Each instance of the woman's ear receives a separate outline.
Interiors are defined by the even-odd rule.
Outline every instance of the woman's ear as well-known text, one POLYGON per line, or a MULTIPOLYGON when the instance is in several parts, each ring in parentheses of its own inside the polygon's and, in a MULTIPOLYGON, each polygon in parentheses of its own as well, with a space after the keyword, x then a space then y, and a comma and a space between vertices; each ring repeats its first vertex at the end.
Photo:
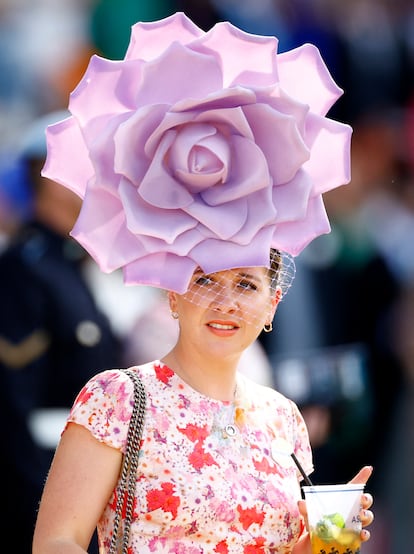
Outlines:
POLYGON ((278 305, 282 298, 282 290, 280 286, 277 286, 271 300, 271 310, 272 320, 274 316, 277 309, 278 305))
POLYGON ((175 312, 177 307, 177 298, 176 293, 172 291, 168 291, 168 298, 170 310, 171 312, 175 312))

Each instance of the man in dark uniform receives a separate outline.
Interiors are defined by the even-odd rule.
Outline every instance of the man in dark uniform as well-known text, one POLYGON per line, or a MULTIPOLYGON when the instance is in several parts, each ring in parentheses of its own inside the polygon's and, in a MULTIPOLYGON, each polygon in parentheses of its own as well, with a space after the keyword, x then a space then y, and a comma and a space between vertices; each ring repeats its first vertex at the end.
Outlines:
POLYGON ((37 423, 46 419, 46 431, 51 430, 56 407, 67 413, 76 395, 87 379, 100 370, 120 365, 121 354, 119 342, 112 332, 108 321, 98 309, 82 273, 82 263, 85 259, 85 251, 67 235, 80 210, 80 199, 60 185, 39 176, 46 152, 44 133, 48 118, 36 124, 41 134, 30 138, 23 150, 28 179, 33 188, 33 219, 22 226, 0 258, 0 402, 2 433, 1 475, 6 494, 2 518, 2 536, 12 538, 13 551, 22 554, 30 553, 37 506, 55 447, 42 434, 37 423))

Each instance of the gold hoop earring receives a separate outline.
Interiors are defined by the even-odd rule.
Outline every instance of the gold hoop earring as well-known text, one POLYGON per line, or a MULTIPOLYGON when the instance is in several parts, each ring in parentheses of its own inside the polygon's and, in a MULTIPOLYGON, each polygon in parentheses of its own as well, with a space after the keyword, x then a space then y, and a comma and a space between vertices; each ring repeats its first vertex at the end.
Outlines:
POLYGON ((264 332, 269 333, 273 330, 273 326, 271 321, 270 323, 265 324, 263 328, 264 332))
POLYGON ((178 319, 179 317, 179 316, 178 312, 174 311, 171 311, 171 315, 173 319, 178 319))

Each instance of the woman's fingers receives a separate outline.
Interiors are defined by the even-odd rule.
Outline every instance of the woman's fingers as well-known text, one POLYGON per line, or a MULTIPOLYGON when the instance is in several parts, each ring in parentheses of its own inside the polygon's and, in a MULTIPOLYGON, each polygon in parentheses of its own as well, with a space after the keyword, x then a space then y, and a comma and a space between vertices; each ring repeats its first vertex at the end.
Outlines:
POLYGON ((361 538, 361 542, 365 542, 369 540, 370 538, 370 532, 368 530, 364 529, 361 532, 360 536, 361 538))
POLYGON ((357 484, 364 484, 367 482, 371 475, 373 470, 372 466, 364 466, 354 477, 350 482, 350 483, 357 484))
POLYGON ((366 509, 366 510, 370 508, 373 504, 373 499, 372 495, 368 493, 364 493, 361 498, 361 504, 362 508, 366 509))
POLYGON ((360 512, 360 519, 363 527, 365 527, 369 525, 373 522, 374 518, 374 515, 372 511, 363 509, 360 512))
MULTIPOLYGON (((362 542, 367 542, 370 538, 370 533, 365 527, 370 525, 374 518, 373 512, 369 509, 373 503, 373 498, 371 494, 367 493, 363 493, 361 496, 361 508, 360 515, 361 523, 363 528, 360 535, 362 542)), ((354 484, 366 484, 371 475, 373 470, 371 466, 364 466, 350 482, 354 484)))
MULTIPOLYGON (((361 494, 361 505, 360 518, 363 529, 361 531, 361 542, 367 542, 370 538, 370 533, 365 527, 369 526, 373 522, 374 518, 373 512, 369 509, 373 503, 373 499, 372 495, 368 493, 361 494)), ((362 477, 363 478, 367 477, 365 471, 362 477)), ((362 474, 360 471, 358 475, 362 474)), ((364 467, 361 471, 364 471, 364 467)))

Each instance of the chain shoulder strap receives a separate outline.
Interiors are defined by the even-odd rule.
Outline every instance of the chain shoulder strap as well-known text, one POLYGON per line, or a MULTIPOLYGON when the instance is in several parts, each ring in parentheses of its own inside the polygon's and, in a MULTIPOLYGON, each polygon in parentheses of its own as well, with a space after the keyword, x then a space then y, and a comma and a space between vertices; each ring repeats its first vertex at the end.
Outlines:
POLYGON ((146 395, 144 386, 141 380, 135 371, 128 369, 121 369, 132 379, 134 386, 134 400, 133 409, 128 429, 126 446, 120 476, 117 487, 117 494, 114 523, 112 536, 108 554, 117 554, 115 553, 127 554, 128 548, 136 484, 136 477, 138 465, 139 449, 143 430, 146 402, 146 395), (121 517, 124 512, 124 518, 121 517))

